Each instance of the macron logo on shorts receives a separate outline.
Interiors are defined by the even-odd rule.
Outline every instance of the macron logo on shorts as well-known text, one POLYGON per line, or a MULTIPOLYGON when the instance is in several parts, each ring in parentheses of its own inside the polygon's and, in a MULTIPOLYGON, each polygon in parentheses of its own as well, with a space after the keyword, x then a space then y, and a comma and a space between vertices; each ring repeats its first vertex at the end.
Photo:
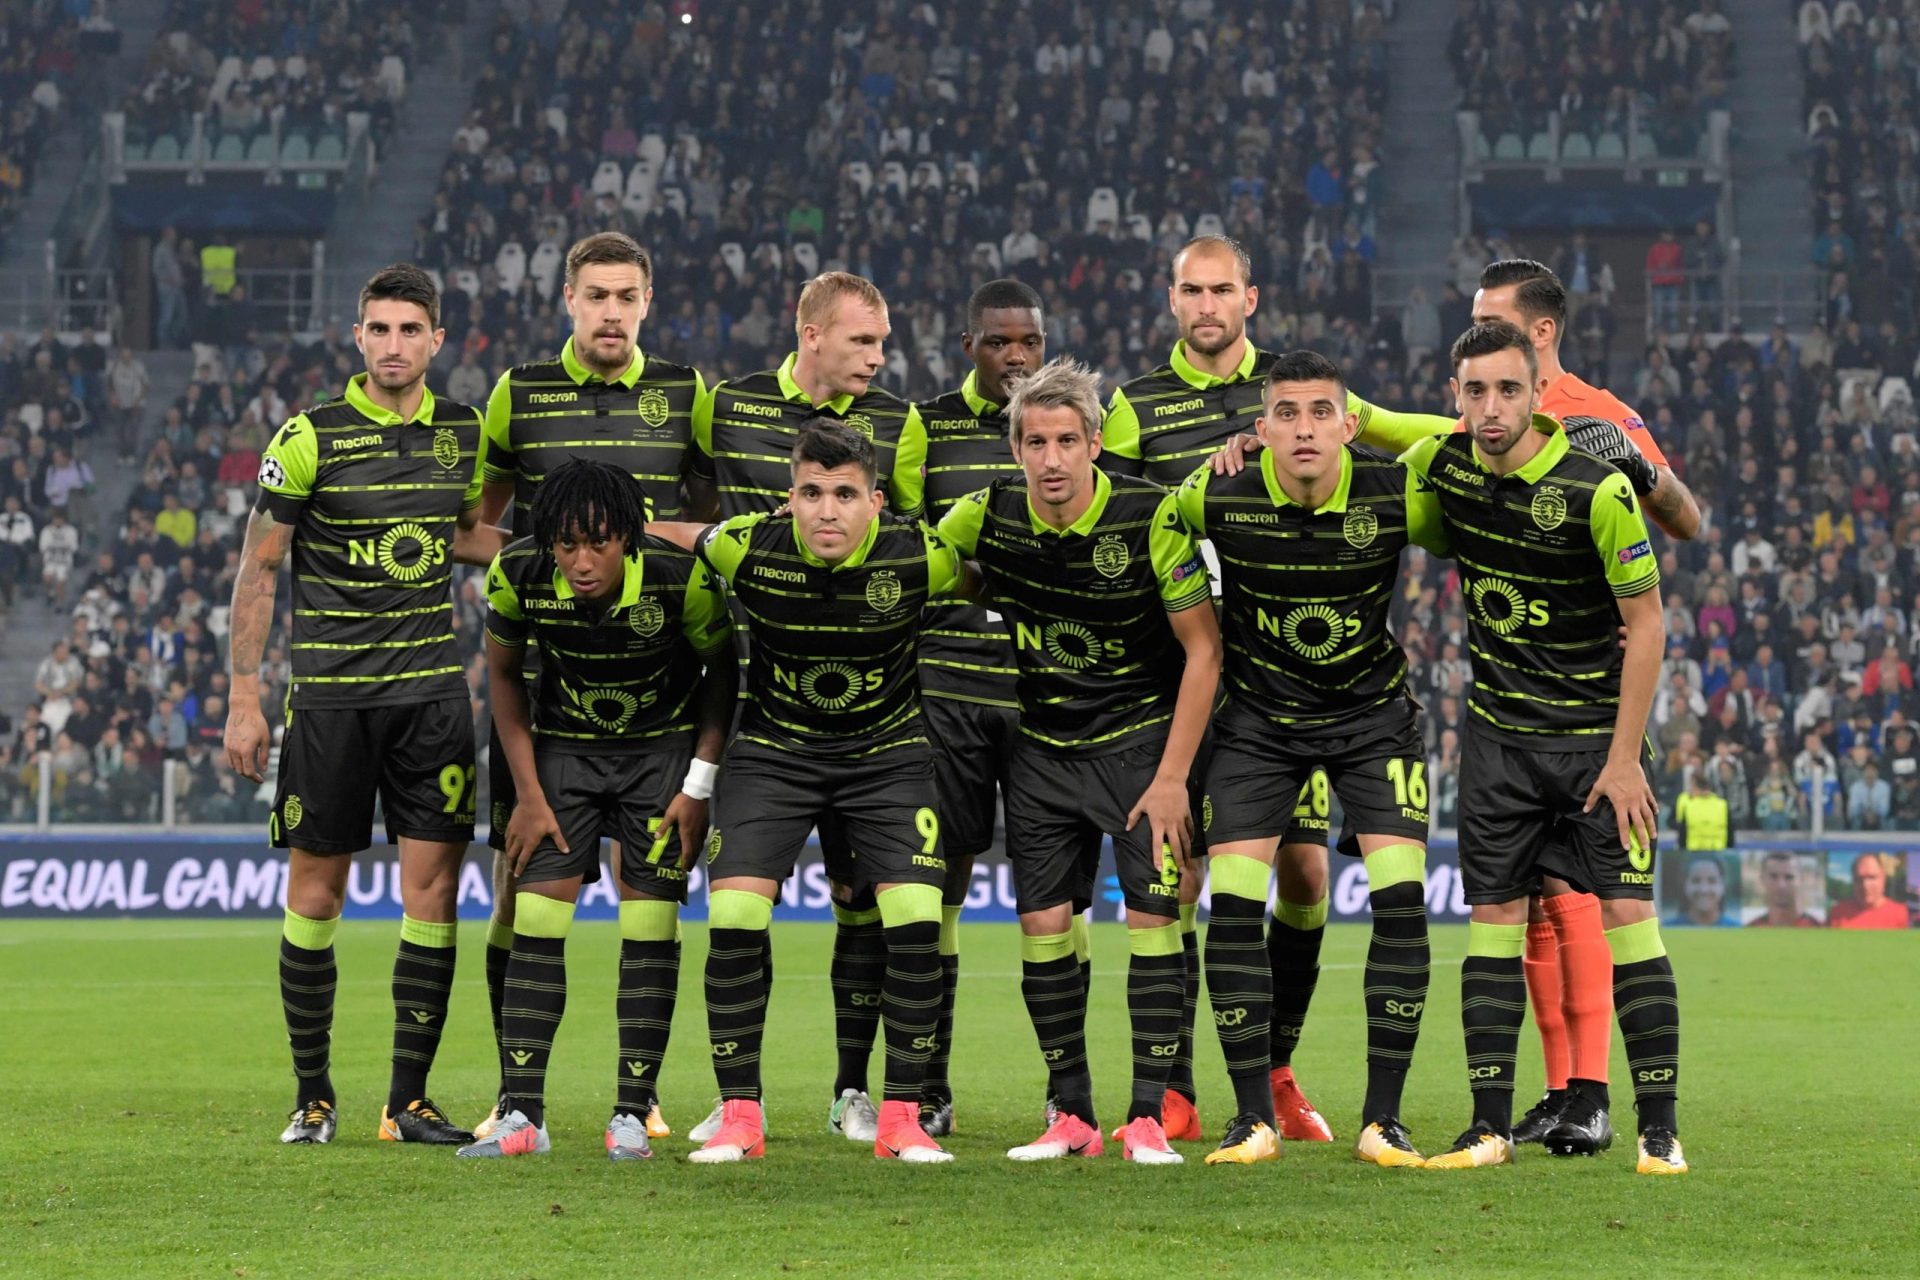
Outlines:
POLYGON ((1628 564, 1651 553, 1650 541, 1643 540, 1631 546, 1622 549, 1617 553, 1620 563, 1628 564))

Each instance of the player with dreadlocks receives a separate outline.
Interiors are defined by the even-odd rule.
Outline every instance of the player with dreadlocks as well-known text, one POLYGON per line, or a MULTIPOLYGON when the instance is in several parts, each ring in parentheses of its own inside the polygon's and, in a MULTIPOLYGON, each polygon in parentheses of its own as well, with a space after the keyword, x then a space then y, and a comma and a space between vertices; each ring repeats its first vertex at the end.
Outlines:
POLYGON ((646 1125, 668 1039, 678 984, 678 910, 686 895, 689 864, 705 842, 710 798, 738 679, 727 610, 697 557, 644 532, 650 504, 629 472, 604 462, 576 458, 548 474, 531 503, 532 535, 507 545, 489 569, 487 651, 495 721, 516 784, 517 802, 507 826, 506 853, 518 886, 502 1017, 507 1091, 499 1122, 483 1139, 459 1150, 462 1156, 516 1156, 550 1150, 544 1115, 544 1072, 567 996, 564 951, 581 885, 599 880, 601 837, 618 840, 621 948, 617 1005, 619 1049, 614 1107, 604 1143, 614 1161, 650 1157, 646 1125), (539 644, 543 665, 531 708, 522 669, 528 641, 539 644))

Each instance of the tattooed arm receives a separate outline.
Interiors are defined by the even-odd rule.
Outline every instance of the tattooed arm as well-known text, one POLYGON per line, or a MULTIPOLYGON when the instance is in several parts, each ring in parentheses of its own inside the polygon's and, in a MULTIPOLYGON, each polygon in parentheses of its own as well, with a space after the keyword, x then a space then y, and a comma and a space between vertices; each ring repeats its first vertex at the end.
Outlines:
POLYGON ((231 693, 224 741, 228 762, 236 772, 258 783, 263 780, 271 737, 261 705, 259 671, 273 619, 278 575, 292 543, 293 527, 276 519, 271 510, 257 509, 250 514, 233 595, 230 616, 230 675, 231 693))

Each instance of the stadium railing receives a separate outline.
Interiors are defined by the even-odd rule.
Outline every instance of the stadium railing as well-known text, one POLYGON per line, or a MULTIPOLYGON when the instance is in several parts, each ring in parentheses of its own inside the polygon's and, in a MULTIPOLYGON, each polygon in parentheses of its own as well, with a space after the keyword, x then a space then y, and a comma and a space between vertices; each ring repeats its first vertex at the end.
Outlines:
POLYGON ((55 267, 54 241, 48 240, 41 265, 0 270, 0 326, 30 333, 49 326, 62 333, 75 333, 89 325, 98 332, 119 333, 120 302, 111 272, 55 267))
POLYGON ((1724 333, 1735 319, 1749 332, 1762 332, 1779 323, 1793 333, 1802 333, 1823 319, 1823 273, 1813 268, 1765 271, 1731 267, 1721 272, 1687 271, 1661 274, 1683 276, 1675 297, 1657 307, 1651 278, 1644 279, 1646 303, 1645 336, 1650 341, 1660 332, 1678 336, 1696 328, 1709 333, 1724 333))
POLYGON ((1633 179, 1644 169, 1675 170, 1702 169, 1711 177, 1725 179, 1729 165, 1730 113, 1725 110, 1700 111, 1691 148, 1662 147, 1652 130, 1654 114, 1636 104, 1630 109, 1626 131, 1584 128, 1558 111, 1549 112, 1538 127, 1525 136, 1516 128, 1507 128, 1490 137, 1486 130, 1491 121, 1475 110, 1455 113, 1460 135, 1463 179, 1473 181, 1498 173, 1537 173, 1544 170, 1548 181, 1558 181, 1568 173, 1624 171, 1633 179))
POLYGON ((294 124, 277 115, 249 134, 222 133, 206 112, 195 112, 185 130, 150 127, 118 110, 102 115, 102 147, 110 181, 123 182, 127 175, 183 175, 190 184, 202 183, 209 173, 264 173, 269 183, 283 182, 290 173, 297 183, 311 174, 320 180, 371 164, 370 116, 364 112, 347 112, 341 124, 330 126, 294 124))

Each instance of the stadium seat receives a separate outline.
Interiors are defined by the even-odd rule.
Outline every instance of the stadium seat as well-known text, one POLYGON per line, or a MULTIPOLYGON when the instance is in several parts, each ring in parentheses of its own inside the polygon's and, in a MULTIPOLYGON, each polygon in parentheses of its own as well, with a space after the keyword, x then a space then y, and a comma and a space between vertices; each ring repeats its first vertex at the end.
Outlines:
POLYGON ((657 189, 658 181, 658 168, 650 162, 644 160, 637 160, 629 172, 626 181, 626 194, 630 196, 638 192, 645 193, 650 200, 657 189))
POLYGON ((406 94, 407 75, 404 62, 398 55, 389 54, 382 58, 377 76, 389 100, 397 102, 406 94))
POLYGON ((536 287, 544 298, 552 300, 564 266, 564 255, 559 245, 549 241, 538 245, 528 261, 528 274, 534 278, 536 287))
POLYGON ((1127 216, 1125 223, 1127 231, 1131 237, 1138 240, 1150 242, 1153 238, 1152 222, 1144 213, 1134 213, 1127 216))
POLYGON ((32 435, 38 435, 44 424, 44 407, 36 402, 25 402, 18 406, 16 412, 22 424, 26 426, 32 435))
POLYGON ((1193 225, 1193 236, 1225 236, 1225 226, 1221 215, 1215 212, 1206 212, 1199 215, 1193 225))
POLYGON ((647 188, 630 189, 621 197, 620 206, 642 222, 655 206, 655 193, 647 188))
POLYGON ((228 133, 221 136, 214 145, 211 160, 220 163, 237 163, 246 159, 246 144, 239 134, 228 133))
POLYGON ((743 174, 733 178, 729 186, 730 195, 744 199, 749 197, 754 187, 754 183, 752 178, 743 174))
POLYGON ((736 281, 740 281, 745 275, 746 265, 746 254, 744 248, 739 242, 731 241, 720 244, 718 252, 721 258, 736 281))
POLYGON ((944 176, 938 164, 930 161, 922 161, 915 166, 911 181, 912 188, 918 190, 930 188, 936 190, 944 187, 944 176))
POLYGON ((783 268, 785 260, 783 250, 778 243, 771 241, 763 241, 755 246, 752 255, 752 261, 778 274, 783 268))
POLYGON ((1586 134, 1581 132, 1572 132, 1563 136, 1561 155, 1562 160, 1588 160, 1593 158, 1594 150, 1592 142, 1586 134))
POLYGON ((954 380, 951 365, 944 353, 936 349, 926 352, 922 362, 936 385, 941 386, 953 385, 954 380))
POLYGON ((690 131, 682 131, 677 140, 682 146, 686 162, 690 165, 698 165, 703 155, 703 143, 698 133, 690 131))
POLYGON ((148 155, 148 144, 143 140, 128 139, 122 145, 122 162, 129 164, 137 164, 146 160, 148 155))
POLYGON ((976 244, 974 251, 975 256, 983 258, 990 266, 991 270, 998 275, 1002 270, 1002 259, 997 245, 991 241, 981 241, 976 244))
POLYGON ((1112 187, 1096 187, 1090 194, 1087 203, 1085 229, 1091 233, 1102 222, 1118 224, 1120 220, 1120 206, 1117 194, 1112 187))
POLYGON ((569 132, 568 118, 565 112, 557 107, 547 107, 543 113, 543 119, 546 126, 555 135, 557 139, 563 142, 567 139, 569 132))
POLYGON ((607 160, 600 163, 596 169, 590 185, 592 195, 621 195, 625 184, 625 175, 617 161, 607 160))
POLYGON ((1660 157, 1660 150, 1652 135, 1644 131, 1634 133, 1630 149, 1632 157, 1638 159, 1652 159, 1660 157))
POLYGON ((908 179, 904 164, 896 160, 890 160, 883 163, 881 171, 881 183, 901 197, 906 196, 908 189, 908 179))
POLYGON ((246 150, 246 158, 249 163, 272 165, 276 160, 278 152, 273 134, 264 130, 253 137, 246 150))
POLYGON ((1528 141, 1526 154, 1528 159, 1550 162, 1555 159, 1554 139, 1549 131, 1538 131, 1533 134, 1528 141))
POLYGON ((1484 161, 1490 158, 1492 154, 1490 142, 1484 133, 1476 133, 1474 137, 1475 155, 1478 160, 1484 161))
POLYGON ((241 59, 236 55, 229 55, 220 61, 208 90, 208 100, 214 102, 224 101, 232 86, 243 78, 245 73, 241 59))
POLYGON ((1494 143, 1493 158, 1500 160, 1519 160, 1525 157, 1525 144, 1517 133, 1504 133, 1494 143))
POLYGON ((494 263, 494 268, 503 289, 509 293, 517 291, 527 276, 527 262, 524 247, 515 241, 505 241, 499 248, 494 263))
POLYGON ((444 295, 446 291, 446 284, 443 274, 436 268, 427 268, 426 272, 434 284, 436 291, 444 295))
POLYGON ((312 158, 312 144, 305 131, 295 130, 283 135, 279 159, 282 164, 302 163, 312 158))
POLYGON ((270 55, 260 54, 253 59, 246 72, 246 78, 252 85, 263 85, 276 79, 279 73, 279 68, 275 59, 270 55))
POLYGON ((965 185, 973 195, 979 195, 980 181, 977 167, 973 161, 962 160, 954 163, 952 170, 953 183, 965 185))
POLYGON ((317 162, 338 162, 345 159, 345 144, 343 136, 337 132, 329 131, 319 135, 313 146, 313 160, 317 162))
POLYGON ((886 357, 886 366, 888 373, 897 385, 905 386, 910 374, 910 363, 905 351, 897 346, 889 348, 886 357))
POLYGON ((904 124, 882 132, 880 143, 882 155, 909 155, 913 148, 913 134, 910 126, 904 124))
POLYGON ((1613 132, 1602 132, 1594 141, 1593 153, 1596 159, 1624 159, 1626 155, 1625 141, 1620 134, 1613 132))
POLYGON ((462 267, 455 270, 451 276, 454 287, 465 293, 471 298, 479 295, 481 288, 479 273, 470 267, 462 267))
POLYGON ((793 244, 790 251, 795 264, 810 278, 820 273, 818 249, 812 241, 798 241, 793 244))
POLYGON ((858 189, 861 195, 865 196, 871 191, 873 180, 871 168, 865 161, 849 161, 845 166, 847 177, 858 189))
POLYGON ((683 188, 676 186, 666 188, 659 193, 663 206, 672 210, 683 220, 687 217, 688 209, 688 203, 686 194, 683 188))
POLYGON ((296 53, 287 57, 282 66, 282 72, 289 81, 297 82, 305 79, 309 72, 309 64, 304 55, 296 53))
POLYGON ((640 138, 637 151, 637 157, 652 164, 656 171, 665 163, 667 148, 663 135, 657 132, 649 132, 640 138))

